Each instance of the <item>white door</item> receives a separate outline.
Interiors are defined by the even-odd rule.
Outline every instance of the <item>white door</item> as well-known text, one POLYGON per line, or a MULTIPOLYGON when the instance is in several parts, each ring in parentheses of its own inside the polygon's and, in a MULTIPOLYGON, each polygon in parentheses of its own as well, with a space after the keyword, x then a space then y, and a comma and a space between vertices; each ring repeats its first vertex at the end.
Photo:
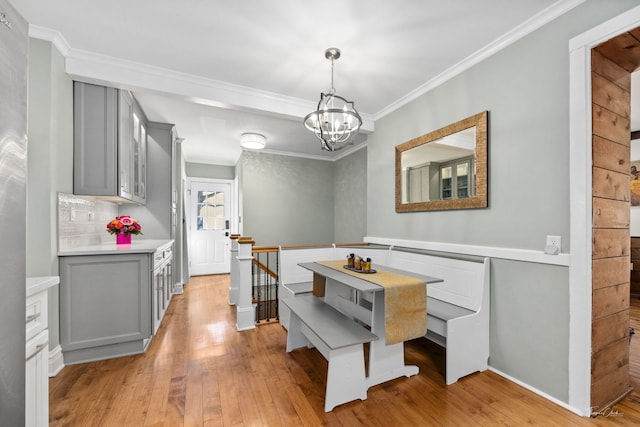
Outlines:
POLYGON ((231 183, 191 181, 190 188, 190 276, 230 273, 230 252, 229 242, 230 216, 232 200, 231 183))

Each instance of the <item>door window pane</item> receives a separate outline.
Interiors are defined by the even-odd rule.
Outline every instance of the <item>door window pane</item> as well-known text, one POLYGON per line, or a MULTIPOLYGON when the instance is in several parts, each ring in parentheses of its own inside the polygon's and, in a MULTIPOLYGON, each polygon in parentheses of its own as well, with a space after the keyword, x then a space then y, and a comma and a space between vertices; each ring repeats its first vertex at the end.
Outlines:
POLYGON ((225 200, 225 196, 224 192, 220 192, 198 191, 197 200, 197 230, 201 231, 214 230, 225 230, 225 211, 224 206, 225 200))

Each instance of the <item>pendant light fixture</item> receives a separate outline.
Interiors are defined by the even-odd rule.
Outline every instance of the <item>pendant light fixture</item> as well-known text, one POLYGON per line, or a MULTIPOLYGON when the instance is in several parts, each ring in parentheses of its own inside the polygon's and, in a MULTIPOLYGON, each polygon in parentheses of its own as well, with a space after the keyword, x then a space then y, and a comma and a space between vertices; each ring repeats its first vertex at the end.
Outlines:
POLYGON ((354 138, 362 124, 362 120, 355 108, 353 101, 348 101, 344 98, 335 94, 334 81, 334 61, 340 58, 341 54, 340 50, 336 48, 330 48, 325 51, 325 57, 331 61, 331 85, 329 93, 321 93, 320 100, 317 106, 317 110, 307 115, 304 120, 305 127, 314 133, 321 142, 321 149, 328 151, 337 151, 352 143, 354 138))

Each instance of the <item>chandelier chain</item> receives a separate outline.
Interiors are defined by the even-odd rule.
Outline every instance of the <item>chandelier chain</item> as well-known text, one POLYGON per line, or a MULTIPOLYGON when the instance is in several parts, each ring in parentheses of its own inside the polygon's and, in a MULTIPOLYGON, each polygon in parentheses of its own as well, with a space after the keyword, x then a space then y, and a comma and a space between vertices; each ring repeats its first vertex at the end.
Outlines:
POLYGON ((335 60, 333 56, 331 58, 331 71, 330 90, 330 94, 332 94, 332 96, 335 92, 334 83, 334 62, 335 60))

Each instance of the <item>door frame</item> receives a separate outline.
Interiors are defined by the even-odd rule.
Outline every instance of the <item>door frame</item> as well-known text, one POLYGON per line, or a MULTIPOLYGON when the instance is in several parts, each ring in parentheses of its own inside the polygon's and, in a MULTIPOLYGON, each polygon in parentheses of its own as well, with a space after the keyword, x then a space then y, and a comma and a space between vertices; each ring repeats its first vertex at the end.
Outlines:
MULTIPOLYGON (((239 214, 238 191, 237 179, 232 180, 228 179, 207 178, 193 177, 187 177, 186 182, 186 197, 189 202, 187 204, 187 233, 190 236, 193 224, 192 223, 192 214, 191 191, 192 183, 196 182, 200 183, 217 184, 226 184, 230 185, 230 193, 229 195, 232 199, 229 208, 230 224, 229 233, 232 234, 238 233, 239 214)), ((191 249, 191 240, 189 237, 188 252, 189 264, 192 258, 191 249)))
POLYGON ((569 346, 569 405, 579 411, 582 416, 589 416, 591 412, 591 358, 592 292, 592 105, 591 70, 591 49, 600 44, 625 32, 640 26, 640 5, 571 39, 569 44, 570 64, 570 240, 569 291, 570 303, 569 346))

